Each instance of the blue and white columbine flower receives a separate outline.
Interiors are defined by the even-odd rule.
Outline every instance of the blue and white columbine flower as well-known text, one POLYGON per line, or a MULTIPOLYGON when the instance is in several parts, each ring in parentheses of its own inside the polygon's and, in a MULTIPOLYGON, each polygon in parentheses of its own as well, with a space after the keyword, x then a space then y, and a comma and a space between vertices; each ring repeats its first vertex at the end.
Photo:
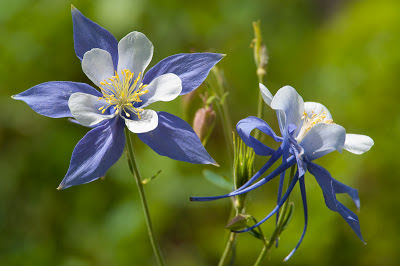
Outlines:
POLYGON ((191 126, 181 119, 171 114, 147 109, 150 104, 159 101, 170 101, 197 88, 204 80, 213 66, 222 59, 223 54, 207 53, 178 54, 165 58, 144 74, 146 68, 152 59, 153 45, 142 32, 131 32, 118 42, 110 32, 83 16, 76 8, 72 7, 72 12, 74 35, 74 46, 76 54, 81 61, 83 71, 94 84, 99 87, 100 91, 87 84, 72 82, 47 82, 33 87, 13 97, 15 99, 25 101, 36 113, 53 118, 72 117, 82 125, 94 128, 81 139, 74 149, 68 171, 60 185, 59 189, 90 182, 104 176, 106 172, 122 155, 125 144, 124 130, 125 126, 133 133, 137 133, 142 141, 159 154, 177 160, 200 164, 217 164, 204 148, 191 126))
POLYGON ((290 258, 297 249, 305 235, 308 220, 304 175, 307 169, 315 177, 322 190, 326 204, 328 208, 341 214, 357 235, 363 241, 357 216, 335 198, 337 193, 346 193, 350 195, 358 209, 360 204, 357 190, 347 186, 334 179, 326 169, 312 162, 317 159, 335 150, 340 152, 345 149, 355 154, 361 154, 369 150, 374 143, 370 137, 363 135, 347 134, 343 127, 333 122, 332 117, 327 108, 321 104, 314 102, 305 102, 295 89, 289 86, 282 87, 274 97, 265 86, 260 83, 260 89, 264 100, 272 109, 276 110, 280 129, 282 137, 277 136, 266 122, 256 117, 248 117, 238 122, 237 131, 241 138, 248 146, 253 148, 257 155, 271 156, 262 168, 242 187, 228 194, 214 197, 192 197, 191 200, 198 201, 204 201, 239 195, 250 191, 266 183, 280 174, 280 180, 277 206, 263 219, 255 225, 239 232, 246 232, 258 226, 277 213, 288 197, 297 182, 299 182, 303 203, 305 219, 305 226, 300 240, 291 253, 287 256, 286 260, 290 258), (282 143, 276 151, 272 149, 250 135, 255 128, 270 136, 276 141, 282 143), (282 192, 285 175, 285 171, 297 163, 297 170, 293 179, 283 197, 282 192), (271 166, 275 162, 282 157, 282 164, 268 175, 255 183, 271 166))

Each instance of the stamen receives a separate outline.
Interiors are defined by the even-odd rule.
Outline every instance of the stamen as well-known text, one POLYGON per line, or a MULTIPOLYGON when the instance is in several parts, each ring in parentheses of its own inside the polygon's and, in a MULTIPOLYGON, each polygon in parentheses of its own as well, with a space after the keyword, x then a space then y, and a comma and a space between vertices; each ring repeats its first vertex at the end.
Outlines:
POLYGON ((141 117, 140 113, 144 110, 140 108, 135 108, 134 105, 137 102, 142 102, 140 97, 145 94, 149 91, 143 89, 148 85, 144 85, 141 82, 138 87, 137 85, 141 77, 141 71, 133 81, 134 75, 129 69, 125 69, 120 71, 120 76, 116 70, 112 77, 106 79, 100 83, 100 89, 104 97, 99 97, 98 101, 102 99, 106 101, 107 105, 99 108, 99 111, 106 112, 104 111, 112 105, 114 109, 116 114, 121 114, 121 108, 126 117, 131 117, 131 114, 127 112, 126 108, 131 112, 138 116, 139 120, 141 117))
POLYGON ((309 117, 307 113, 304 110, 302 118, 303 122, 297 137, 296 136, 296 140, 300 143, 309 130, 317 124, 319 123, 334 124, 332 119, 324 119, 327 117, 327 113, 328 112, 324 111, 318 114, 313 111, 311 111, 311 116, 309 117))

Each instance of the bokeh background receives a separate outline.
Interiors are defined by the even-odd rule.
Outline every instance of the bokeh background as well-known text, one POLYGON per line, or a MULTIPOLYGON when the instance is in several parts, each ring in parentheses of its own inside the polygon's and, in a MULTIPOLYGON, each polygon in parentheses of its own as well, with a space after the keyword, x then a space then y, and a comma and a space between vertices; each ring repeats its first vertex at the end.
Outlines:
MULTIPOLYGON (((133 30, 144 32, 156 47, 151 66, 163 58, 176 53, 213 51, 228 54, 218 65, 227 77, 232 125, 241 119, 256 114, 257 80, 252 51, 249 46, 253 37, 251 22, 260 19, 264 38, 270 56, 266 85, 274 93, 283 85, 292 85, 308 101, 322 102, 330 109, 336 123, 344 126, 348 132, 370 135, 376 144, 368 153, 358 156, 345 151, 341 154, 335 152, 317 161, 337 179, 360 190, 361 209, 358 213, 364 238, 368 244, 364 246, 340 215, 329 210, 325 205, 321 191, 312 175, 307 174, 306 183, 309 208, 309 226, 304 241, 297 252, 287 264, 348 265, 386 265, 398 263, 400 184, 397 156, 400 136, 400 120, 398 83, 400 75, 400 1, 319 0, 307 1, 298 0, 284 1, 274 0, 242 1, 220 0, 187 1, 169 0, 89 0, 71 2, 86 16, 109 30, 118 40, 133 30)), ((25 103, 12 100, 11 96, 42 82, 64 80, 91 83, 81 71, 80 62, 74 54, 70 8, 71 1, 35 0, 18 0, 0 2, 0 265, 155 265, 134 180, 128 170, 125 154, 109 171, 105 179, 60 191, 55 190, 67 171, 72 149, 88 130, 63 119, 51 119, 36 114, 25 103)), ((142 177, 149 177, 162 170, 161 174, 146 187, 155 229, 168 265, 216 265, 224 247, 228 231, 224 229, 230 213, 229 199, 205 203, 189 202, 190 195, 217 195, 227 191, 215 187, 202 177, 202 169, 208 169, 229 177, 231 172, 220 126, 218 122, 206 148, 222 167, 192 165, 159 156, 135 137, 134 144, 142 177)), ((279 264, 297 243, 303 229, 303 215, 299 190, 295 188, 292 199, 295 204, 294 218, 282 235, 279 248, 273 249, 269 257, 269 264, 279 264)), ((247 211, 260 219, 275 206, 277 180, 249 194, 247 211)), ((262 247, 262 243, 248 234, 241 234, 238 239, 235 265, 253 265, 262 247)), ((185 118, 191 123, 191 115, 200 105, 200 100, 193 102, 191 113, 185 115, 180 100, 155 106, 155 110, 164 110, 185 118)), ((264 119, 278 131, 275 114, 267 109, 264 119)), ((262 226, 266 236, 272 232, 274 223, 273 219, 262 226)), ((355 212, 355 207, 347 196, 339 199, 355 212)), ((267 158, 257 157, 256 162, 258 166, 267 158)))

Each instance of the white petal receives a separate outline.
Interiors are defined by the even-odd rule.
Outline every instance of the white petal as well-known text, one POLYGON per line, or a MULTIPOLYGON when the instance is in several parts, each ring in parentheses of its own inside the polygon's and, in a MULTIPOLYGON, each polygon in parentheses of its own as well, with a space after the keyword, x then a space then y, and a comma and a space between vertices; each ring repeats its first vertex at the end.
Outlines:
POLYGON ((110 53, 102 49, 94 48, 84 54, 82 61, 82 67, 83 71, 92 82, 96 85, 100 87, 100 83, 114 75, 114 68, 112 58, 110 53))
POLYGON ((271 108, 277 110, 282 110, 285 115, 283 115, 280 111, 278 117, 281 130, 286 128, 287 125, 292 124, 296 126, 299 130, 301 119, 304 109, 304 102, 302 98, 295 89, 289 86, 285 86, 278 90, 278 91, 273 98, 271 102, 271 108))
POLYGON ((134 73, 134 77, 135 79, 138 75, 140 71, 143 78, 143 73, 146 68, 150 62, 152 58, 153 54, 153 46, 149 39, 141 32, 131 32, 123 38, 120 41, 118 45, 119 60, 118 63, 118 73, 121 73, 122 70, 127 69, 134 73))
POLYGON ((324 120, 331 120, 332 118, 332 117, 328 109, 323 105, 319 103, 315 102, 305 102, 304 105, 304 112, 307 113, 307 116, 310 117, 314 114, 316 114, 318 115, 324 112, 326 113, 326 116, 324 120))
POLYGON ((180 78, 176 75, 172 73, 168 73, 160 76, 155 79, 144 89, 149 91, 141 97, 142 103, 139 107, 145 107, 154 102, 161 101, 169 101, 173 100, 181 94, 182 88, 182 82, 180 78))
POLYGON ((346 134, 345 144, 344 145, 344 149, 355 154, 361 154, 369 150, 374 144, 374 143, 373 139, 368 136, 364 135, 354 134, 346 134))
POLYGON ((124 117, 126 126, 131 132, 136 133, 143 133, 148 132, 154 129, 158 126, 158 117, 157 112, 148 109, 146 110, 145 110, 140 113, 141 117, 140 120, 137 116, 132 119, 127 119, 129 118, 124 117))
POLYGON ((79 92, 77 93, 73 93, 70 97, 68 101, 68 105, 73 116, 79 123, 85 126, 92 126, 97 124, 106 119, 109 119, 115 116, 115 114, 110 114, 108 111, 107 114, 102 114, 99 108, 107 104, 106 101, 102 100, 98 101, 99 97, 92 95, 79 92))
POLYGON ((273 96, 269 90, 261 83, 259 83, 259 88, 261 92, 262 97, 264 101, 267 105, 271 106, 271 102, 273 98, 273 96))
POLYGON ((314 160, 327 154, 335 150, 342 152, 343 146, 345 141, 346 135, 345 129, 341 126, 336 124, 318 123, 307 132, 300 144, 304 149, 304 155, 310 160, 314 160))

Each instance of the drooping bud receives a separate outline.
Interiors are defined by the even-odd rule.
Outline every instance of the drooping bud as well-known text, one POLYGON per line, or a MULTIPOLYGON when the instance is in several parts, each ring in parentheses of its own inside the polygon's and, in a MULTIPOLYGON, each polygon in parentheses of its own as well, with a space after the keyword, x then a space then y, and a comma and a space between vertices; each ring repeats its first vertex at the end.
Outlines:
MULTIPOLYGON (((243 141, 239 138, 235 138, 235 135, 233 135, 234 149, 234 180, 235 190, 243 185, 253 176, 254 172, 254 164, 255 154, 253 150, 249 147, 245 145, 243 141)), ((236 196, 236 207, 240 214, 244 207, 244 201, 247 193, 246 193, 236 196)))
POLYGON ((183 112, 186 119, 190 117, 192 117, 193 113, 194 113, 193 106, 199 106, 196 104, 194 104, 196 98, 198 98, 195 96, 198 96, 200 90, 198 89, 197 89, 181 96, 183 109, 183 112))
POLYGON ((194 117, 193 124, 193 128, 196 133, 204 145, 206 144, 208 138, 211 133, 215 123, 216 118, 216 114, 211 105, 207 106, 209 107, 203 107, 197 110, 197 111, 194 117))

